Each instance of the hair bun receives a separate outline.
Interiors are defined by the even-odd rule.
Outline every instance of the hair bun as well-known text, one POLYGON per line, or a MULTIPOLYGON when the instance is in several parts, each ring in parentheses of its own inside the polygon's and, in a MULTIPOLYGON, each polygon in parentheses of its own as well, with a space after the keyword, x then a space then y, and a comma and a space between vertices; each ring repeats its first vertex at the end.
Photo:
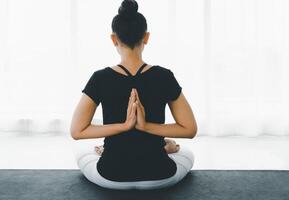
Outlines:
POLYGON ((136 1, 134 0, 124 0, 121 4, 121 5, 118 10, 118 14, 125 17, 129 17, 128 18, 133 16, 136 15, 136 14, 138 10, 138 5, 136 1))

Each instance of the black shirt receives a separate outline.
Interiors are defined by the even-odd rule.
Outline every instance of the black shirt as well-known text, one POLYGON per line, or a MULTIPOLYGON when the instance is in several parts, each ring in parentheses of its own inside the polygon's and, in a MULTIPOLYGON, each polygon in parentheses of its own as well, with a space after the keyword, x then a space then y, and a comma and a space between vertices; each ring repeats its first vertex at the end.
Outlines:
MULTIPOLYGON (((101 102, 102 106, 103 124, 121 123, 125 122, 126 118, 128 102, 132 86, 136 88, 141 102, 145 109, 145 118, 147 122, 159 123, 161 124, 165 122, 165 107, 168 102, 177 99, 181 92, 182 88, 178 83, 172 71, 159 65, 155 65, 145 71, 141 72, 141 66, 136 76, 126 72, 128 76, 120 73, 109 67, 105 67, 94 72, 86 84, 82 92, 89 96, 97 105, 101 102)), ((167 154, 164 148, 165 142, 164 137, 155 135, 150 133, 133 128, 133 129, 110 136, 104 138, 104 150, 97 164, 97 169, 102 176, 107 179, 120 182, 127 181, 134 181, 157 180, 172 177, 176 172, 176 164, 167 154)))

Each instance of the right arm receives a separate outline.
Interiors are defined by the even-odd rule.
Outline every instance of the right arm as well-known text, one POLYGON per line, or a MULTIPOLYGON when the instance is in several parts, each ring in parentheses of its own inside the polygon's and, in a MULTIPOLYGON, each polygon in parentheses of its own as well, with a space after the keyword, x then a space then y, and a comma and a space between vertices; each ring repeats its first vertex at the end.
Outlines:
POLYGON ((101 125, 97 125, 91 124, 95 111, 98 106, 90 97, 83 93, 79 102, 74 112, 73 117, 71 122, 70 131, 72 138, 76 140, 81 139, 99 138, 118 134, 123 131, 127 130, 125 123, 118 123, 101 125))

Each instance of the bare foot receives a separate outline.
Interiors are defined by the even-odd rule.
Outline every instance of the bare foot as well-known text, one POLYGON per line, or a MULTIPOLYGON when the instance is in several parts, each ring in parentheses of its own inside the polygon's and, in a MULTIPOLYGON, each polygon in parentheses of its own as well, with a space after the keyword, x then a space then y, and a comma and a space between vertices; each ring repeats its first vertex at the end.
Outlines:
MULTIPOLYGON (((165 139, 166 145, 164 147, 166 151, 169 155, 169 153, 174 153, 179 151, 180 147, 180 145, 179 144, 175 144, 177 143, 173 140, 169 139, 165 139)), ((104 149, 103 145, 98 145, 100 146, 95 146, 95 150, 97 154, 101 156, 104 149)))
POLYGON ((103 145, 98 145, 100 146, 95 146, 95 150, 97 154, 101 156, 103 151, 104 150, 103 145))
POLYGON ((166 145, 164 147, 166 151, 169 155, 169 153, 174 153, 179 151, 180 147, 180 146, 179 144, 175 144, 177 143, 173 140, 169 139, 164 139, 166 143, 166 145))

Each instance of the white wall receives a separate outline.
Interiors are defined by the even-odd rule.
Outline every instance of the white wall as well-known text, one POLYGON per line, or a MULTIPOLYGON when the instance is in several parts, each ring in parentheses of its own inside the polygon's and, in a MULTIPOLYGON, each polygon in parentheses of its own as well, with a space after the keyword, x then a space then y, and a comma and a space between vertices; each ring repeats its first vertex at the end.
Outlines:
MULTIPOLYGON (((149 0, 138 0, 140 12, 145 15, 151 35, 150 40, 144 51, 144 58, 148 63, 161 65, 173 70, 185 94, 191 105, 198 123, 200 135, 245 135, 252 136, 265 134, 282 135, 289 135, 289 53, 289 2, 285 0, 185 0, 180 1, 172 0, 153 1, 149 0)), ((68 132, 72 114, 81 95, 81 91, 92 72, 100 68, 113 65, 119 61, 119 57, 110 40, 111 21, 122 1, 110 0, 105 1, 79 0, 25 0, 0 0, 0 130, 45 131, 61 131, 68 132)), ((96 113, 94 123, 101 123, 102 111, 100 106, 96 113)), ((172 117, 167 106, 167 122, 173 122, 172 117)))

